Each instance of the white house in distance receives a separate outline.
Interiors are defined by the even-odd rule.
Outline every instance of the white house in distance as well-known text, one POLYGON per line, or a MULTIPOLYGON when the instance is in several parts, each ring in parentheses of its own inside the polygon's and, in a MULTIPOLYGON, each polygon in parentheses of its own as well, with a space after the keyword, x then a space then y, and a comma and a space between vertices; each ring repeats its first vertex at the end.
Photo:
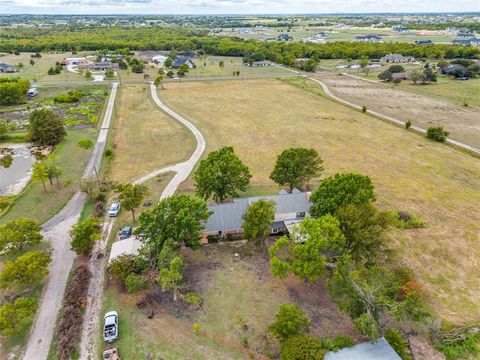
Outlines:
POLYGON ((381 58, 380 60, 381 62, 392 63, 403 63, 414 62, 415 60, 416 59, 412 56, 404 56, 400 54, 387 54, 387 55, 381 58))
POLYGON ((156 55, 151 58, 152 63, 153 62, 159 64, 163 64, 166 60, 168 57, 169 56, 161 55, 156 55))

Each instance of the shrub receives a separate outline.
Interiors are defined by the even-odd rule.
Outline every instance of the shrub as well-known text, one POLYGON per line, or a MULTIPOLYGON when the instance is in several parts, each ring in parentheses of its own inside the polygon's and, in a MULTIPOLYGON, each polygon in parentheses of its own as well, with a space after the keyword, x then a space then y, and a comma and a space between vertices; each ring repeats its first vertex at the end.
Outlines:
POLYGON ((83 95, 80 91, 76 90, 74 91, 70 91, 66 94, 61 94, 54 97, 53 100, 56 103, 73 103, 77 102, 81 99, 83 95))
POLYGON ((196 293, 191 292, 193 293, 189 293, 183 296, 183 300, 188 303, 195 306, 196 307, 200 307, 202 303, 202 300, 200 296, 196 293))
POLYGON ((387 341, 390 345, 397 353, 401 358, 403 360, 413 360, 413 358, 410 354, 407 342, 404 338, 400 332, 394 329, 389 329, 385 332, 384 336, 387 341))
POLYGON ((120 279, 125 280, 130 274, 134 272, 135 268, 134 266, 135 256, 131 255, 122 255, 115 259, 109 266, 108 270, 111 275, 120 279))
POLYGON ((436 345, 437 349, 444 353, 447 359, 451 360, 472 358, 480 352, 480 346, 478 345, 480 341, 480 332, 475 332, 468 328, 460 328, 458 329, 454 329, 446 333, 442 334, 442 338, 436 345))
POLYGON ((281 350, 281 360, 322 360, 327 351, 323 348, 321 339, 305 334, 289 337, 282 345, 281 350))
POLYGON ((200 334, 201 330, 201 325, 198 323, 194 323, 193 325, 192 323, 192 328, 195 334, 200 334))
POLYGON ((440 142, 445 142, 449 134, 450 133, 446 131, 441 127, 429 127, 427 131, 427 138, 440 142))
POLYGON ((410 120, 408 120, 405 124, 405 128, 408 129, 412 126, 412 124, 410 120))
POLYGON ((274 335, 282 342, 286 340, 290 337, 298 335, 309 328, 310 324, 309 320, 306 316, 303 310, 294 305, 286 304, 281 304, 278 312, 276 316, 276 321, 269 326, 268 330, 274 335))
POLYGON ((128 293, 135 293, 145 288, 146 286, 146 282, 144 277, 140 275, 137 275, 132 273, 127 276, 125 280, 125 284, 128 293))
POLYGON ((366 113, 367 109, 366 106, 362 106, 362 110, 361 108, 362 113, 366 113))
POLYGON ((391 224, 397 228, 404 229, 408 229, 421 228, 425 227, 425 223, 418 217, 415 215, 408 212, 403 211, 399 211, 397 212, 393 212, 392 215, 393 219, 391 224))

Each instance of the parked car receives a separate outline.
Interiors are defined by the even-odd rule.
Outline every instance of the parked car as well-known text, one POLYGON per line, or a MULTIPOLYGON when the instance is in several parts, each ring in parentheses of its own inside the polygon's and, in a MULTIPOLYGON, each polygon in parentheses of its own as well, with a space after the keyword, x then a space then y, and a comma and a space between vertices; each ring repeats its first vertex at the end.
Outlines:
POLYGON ((111 206, 108 213, 109 217, 114 217, 118 216, 118 215, 120 211, 120 203, 116 202, 113 202, 111 206))
POLYGON ((119 236, 120 240, 123 240, 128 238, 132 236, 132 227, 127 226, 125 227, 119 231, 119 236))
POLYGON ((110 348, 112 349, 105 350, 103 353, 103 359, 114 360, 121 360, 118 354, 118 352, 117 348, 110 348))
POLYGON ((35 88, 30 88, 28 92, 27 91, 27 96, 29 97, 33 97, 37 95, 38 94, 38 90, 35 88))
POLYGON ((115 311, 110 311, 105 314, 104 319, 104 341, 109 343, 113 342, 118 339, 118 313, 115 311))

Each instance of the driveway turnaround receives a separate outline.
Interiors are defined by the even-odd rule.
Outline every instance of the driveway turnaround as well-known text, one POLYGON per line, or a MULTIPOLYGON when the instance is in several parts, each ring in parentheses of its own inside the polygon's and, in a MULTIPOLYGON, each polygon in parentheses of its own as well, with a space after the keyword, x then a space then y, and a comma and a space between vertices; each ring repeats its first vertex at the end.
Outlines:
MULTIPOLYGON (((69 231, 71 227, 77 223, 85 202, 85 195, 78 190, 71 199, 59 213, 53 217, 42 226, 42 233, 46 240, 50 242, 52 249, 52 262, 49 268, 49 275, 40 300, 38 312, 32 327, 23 358, 25 360, 46 360, 52 339, 58 313, 62 305, 62 301, 69 272, 76 254, 70 248, 70 240, 69 231)), ((93 153, 85 169, 83 177, 87 178, 95 175, 95 170, 99 169, 106 144, 107 135, 114 104, 118 83, 113 83, 105 115, 93 153)))
MULTIPOLYGON (((104 272, 107 257, 104 256, 108 239, 113 226, 113 219, 107 219, 104 225, 104 231, 101 241, 96 242, 89 264, 89 269, 92 275, 89 286, 88 293, 87 302, 80 345, 80 360, 88 360, 95 359, 98 355, 98 343, 99 325, 102 321, 100 312, 102 307, 103 292, 104 286, 104 272)), ((191 156, 187 161, 171 166, 154 171, 135 181, 135 184, 140 184, 160 174, 170 172, 175 172, 176 174, 167 185, 161 195, 161 199, 169 197, 173 195, 181 183, 186 180, 201 157, 205 149, 206 144, 204 138, 201 133, 194 125, 161 102, 157 94, 156 87, 151 83, 151 95, 156 104, 164 111, 189 129, 196 139, 197 145, 191 156)))

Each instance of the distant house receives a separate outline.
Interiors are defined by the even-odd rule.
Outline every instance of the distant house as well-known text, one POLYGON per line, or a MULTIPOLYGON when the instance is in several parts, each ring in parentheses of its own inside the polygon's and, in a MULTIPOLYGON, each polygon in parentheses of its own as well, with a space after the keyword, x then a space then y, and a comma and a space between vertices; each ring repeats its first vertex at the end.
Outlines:
POLYGON ((456 45, 475 46, 480 46, 480 38, 470 38, 466 39, 458 39, 452 40, 452 44, 456 45))
POLYGON ((457 37, 462 38, 473 38, 476 36, 472 33, 459 33, 458 32, 457 37))
POLYGON ((182 57, 186 58, 195 59, 199 58, 199 55, 193 52, 182 52, 177 54, 178 57, 182 57))
POLYGON ((442 69, 441 70, 441 74, 446 75, 450 75, 455 72, 460 71, 465 71, 465 67, 461 65, 457 64, 453 64, 448 66, 447 66, 442 69))
POLYGON ((158 63, 163 64, 168 57, 169 56, 161 55, 156 55, 151 58, 151 61, 158 64, 158 63))
POLYGON ((417 40, 416 39, 415 44, 420 45, 425 45, 432 44, 432 40, 426 39, 428 40, 417 40))
POLYGON ((393 32, 407 32, 410 30, 406 27, 398 26, 393 26, 392 29, 393 32))
POLYGON ((366 42, 378 42, 382 41, 382 37, 378 35, 359 35, 355 37, 356 40, 366 42))
POLYGON ((409 80, 411 79, 411 75, 410 73, 402 72, 400 73, 392 73, 392 80, 396 79, 405 80, 409 80))
POLYGON ((388 54, 380 59, 381 62, 392 63, 402 63, 411 62, 415 61, 415 58, 412 56, 404 56, 400 54, 388 54))
POLYGON ((269 61, 265 60, 263 61, 255 61, 250 64, 251 63, 247 63, 245 64, 251 67, 259 67, 272 66, 275 64, 269 61))
POLYGON ((243 216, 250 205, 261 199, 272 200, 275 202, 275 220, 270 224, 271 234, 285 234, 290 232, 294 226, 309 216, 309 209, 313 204, 310 200, 310 194, 295 189, 291 194, 283 191, 276 195, 242 198, 235 199, 233 202, 219 204, 208 206, 208 209, 213 212, 212 214, 204 225, 204 234, 206 238, 211 237, 219 238, 230 237, 241 237, 243 233, 243 216))
POLYGON ((68 64, 73 65, 84 65, 88 64, 88 63, 87 59, 83 57, 78 57, 80 58, 71 58, 63 59, 67 62, 67 66, 68 64))
POLYGON ((177 69, 181 66, 185 64, 187 65, 189 69, 195 68, 196 67, 195 63, 191 60, 187 58, 176 58, 172 65, 172 68, 177 69))
POLYGON ((281 34, 280 34, 276 37, 277 41, 288 41, 292 39, 292 37, 290 35, 283 33, 281 34))
POLYGON ((5 63, 0 63, 0 72, 5 73, 13 73, 17 71, 16 67, 5 63))
POLYGON ((342 349, 336 352, 330 351, 324 356, 324 360, 401 360, 401 358, 385 339, 384 337, 374 342, 368 342, 342 349))
POLYGON ((324 32, 320 32, 316 34, 312 37, 316 39, 324 38, 326 37, 326 33, 324 32))
POLYGON ((95 63, 82 64, 78 65, 78 67, 83 69, 86 71, 98 72, 107 70, 108 69, 118 70, 120 68, 119 67, 118 63, 106 62, 93 62, 95 63))

